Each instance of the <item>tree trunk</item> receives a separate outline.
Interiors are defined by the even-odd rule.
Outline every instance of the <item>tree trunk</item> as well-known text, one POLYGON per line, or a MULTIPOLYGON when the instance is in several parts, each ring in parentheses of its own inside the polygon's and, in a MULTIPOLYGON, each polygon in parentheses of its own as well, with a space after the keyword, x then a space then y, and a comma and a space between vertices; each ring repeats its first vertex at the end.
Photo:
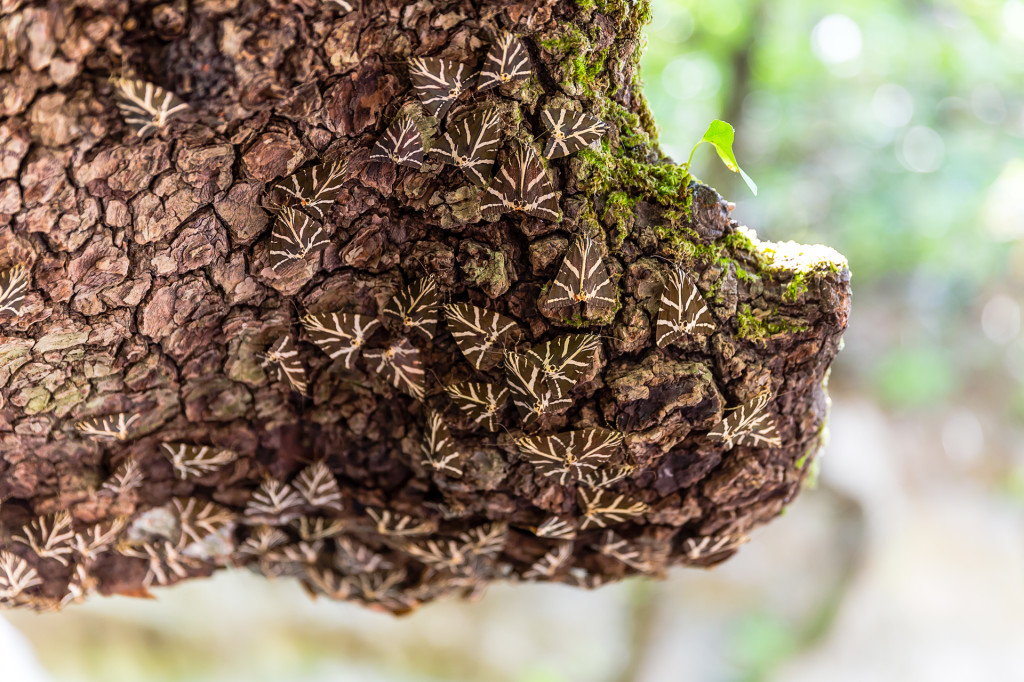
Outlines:
POLYGON ((650 16, 646 0, 406 3, 365 0, 351 12, 319 0, 175 0, 161 4, 123 0, 0 3, 0 269, 21 263, 32 274, 25 307, 0 319, 0 548, 10 565, 39 574, 19 589, 0 582, 5 603, 48 609, 91 592, 133 594, 233 564, 300 577, 312 590, 400 612, 445 593, 473 591, 496 579, 536 578, 592 586, 639 572, 658 575, 674 564, 711 565, 729 557, 751 529, 777 515, 795 496, 822 444, 828 401, 824 385, 850 310, 849 273, 841 256, 823 247, 762 243, 729 218, 730 204, 662 156, 637 75, 642 28, 650 16), (540 538, 533 531, 552 516, 578 526, 583 513, 575 486, 542 477, 515 446, 523 425, 510 407, 498 433, 477 430, 448 400, 443 387, 457 380, 502 380, 502 372, 474 373, 442 323, 432 341, 412 335, 427 370, 427 393, 422 403, 390 387, 365 360, 347 370, 312 344, 299 323, 302 314, 341 311, 376 317, 399 288, 426 274, 435 277, 446 302, 472 302, 514 318, 531 344, 582 331, 601 335, 599 359, 574 390, 572 408, 545 421, 544 434, 596 426, 624 431, 631 476, 605 490, 646 510, 623 518, 577 531, 575 541, 540 538), (559 222, 507 215, 490 222, 480 215, 480 189, 432 157, 418 170, 368 160, 370 149, 399 111, 412 113, 428 147, 445 131, 417 102, 405 60, 425 55, 478 65, 502 28, 522 37, 533 67, 531 78, 458 99, 447 122, 487 101, 501 110, 506 140, 541 137, 540 110, 554 106, 592 113, 611 126, 601 147, 546 163, 563 212, 559 222), (325 222, 331 241, 313 265, 276 272, 270 267, 268 186, 319 160, 348 162, 346 181, 325 222), (561 318, 540 304, 574 235, 595 237, 616 285, 619 306, 605 319, 561 318), (331 522, 319 535, 301 520, 264 519, 284 535, 253 524, 243 513, 261 482, 294 483, 305 466, 324 460, 341 488, 343 512, 303 511, 331 522), (659 350, 652 331, 670 262, 681 264, 703 291, 718 330, 659 350), (125 72, 168 89, 190 104, 187 112, 154 135, 142 139, 123 122, 109 78, 125 72), (707 434, 734 406, 769 389, 782 447, 727 449, 707 434), (464 463, 461 478, 428 471, 421 462, 426 405, 445 416, 464 463), (240 457, 218 471, 179 479, 162 442, 229 448, 240 457), (283 334, 291 332, 311 383, 306 397, 263 366, 262 354, 283 334), (94 439, 74 427, 80 419, 120 413, 139 416, 124 440, 94 439), (51 550, 25 542, 33 521, 60 524, 65 509, 81 541, 57 539, 51 550), (425 534, 399 535, 379 510, 413 518, 425 534), (199 509, 212 500, 226 515, 198 533, 199 509), (138 463, 142 485, 115 485, 130 460, 138 463), (534 564, 559 549, 564 552, 547 572, 534 564), (113 532, 89 551, 88 532, 113 532))

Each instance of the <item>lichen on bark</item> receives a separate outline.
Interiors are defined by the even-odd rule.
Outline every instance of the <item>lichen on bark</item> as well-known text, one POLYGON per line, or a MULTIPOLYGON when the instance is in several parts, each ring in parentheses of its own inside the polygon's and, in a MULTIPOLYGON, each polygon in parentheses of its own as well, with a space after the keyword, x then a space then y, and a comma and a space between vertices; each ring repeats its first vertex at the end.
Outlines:
MULTIPOLYGON (((612 1, 393 3, 368 0, 346 15, 317 0, 208 0, 154 4, 99 0, 53 3, 0 0, 0 267, 30 265, 33 285, 21 315, 0 320, 0 547, 27 562, 41 577, 31 591, 35 606, 59 603, 79 579, 71 566, 39 557, 13 538, 31 519, 68 509, 77 531, 123 516, 156 520, 177 498, 213 502, 238 515, 266 476, 287 483, 313 461, 326 460, 345 498, 344 535, 402 575, 393 585, 382 573, 334 595, 401 611, 443 594, 523 575, 557 543, 531 533, 548 518, 581 515, 575 491, 540 479, 514 447, 515 423, 495 435, 474 430, 445 401, 442 385, 475 377, 447 333, 419 346, 433 381, 427 403, 445 411, 466 462, 464 477, 454 480, 425 471, 419 461, 425 408, 386 386, 364 365, 349 373, 299 337, 312 389, 302 399, 265 369, 260 355, 305 312, 345 311, 374 317, 403 284, 431 273, 449 300, 473 302, 517 319, 531 344, 582 328, 603 336, 601 358, 576 389, 574 407, 545 424, 552 431, 601 426, 623 430, 634 475, 615 488, 648 510, 613 527, 645 556, 644 571, 601 552, 601 530, 580 533, 567 563, 548 578, 590 586, 638 572, 660 573, 679 562, 705 566, 727 558, 751 529, 778 514, 797 492, 821 443, 828 405, 823 382, 850 312, 849 272, 842 257, 828 249, 762 243, 729 218, 730 204, 663 156, 638 80, 638 57, 649 4, 612 1), (501 28, 523 37, 533 64, 533 78, 457 102, 449 121, 486 100, 500 109, 508 138, 531 142, 544 107, 574 108, 598 116, 611 126, 600 147, 546 164, 560 197, 562 222, 506 217, 482 220, 478 190, 455 169, 430 160, 419 172, 368 161, 370 146, 398 113, 411 113, 428 144, 444 132, 412 96, 403 61, 416 54, 477 63, 501 28), (276 272, 269 266, 267 236, 273 217, 264 206, 267 185, 317 160, 347 160, 351 173, 325 223, 332 242, 311 266, 276 272), (498 553, 483 553, 471 576, 433 570, 367 520, 376 507, 432 521, 438 541, 495 523, 509 526, 498 553), (598 239, 618 291, 618 306, 602 318, 563 318, 541 303, 574 234, 598 239), (655 348, 652 329, 670 261, 687 269, 705 295, 719 330, 664 349, 655 348), (174 92, 192 105, 172 129, 140 141, 121 121, 107 77, 125 69, 174 92), (728 408, 770 388, 783 448, 725 450, 705 435, 728 408), (216 445, 241 455, 223 470, 194 481, 177 479, 159 444, 174 441, 216 445), (132 438, 108 444, 83 439, 71 426, 80 417, 126 412, 142 415, 132 438), (101 485, 129 458, 137 461, 146 479, 128 496, 103 495, 101 485)), ((147 558, 108 550, 89 564, 85 591, 136 593, 154 568, 147 558)), ((183 575, 163 565, 169 583, 229 564, 261 563, 231 547, 226 553, 183 560, 183 575)), ((223 540, 237 546, 255 534, 240 523, 223 540)), ((299 543, 299 530, 288 526, 288 542, 299 543)))

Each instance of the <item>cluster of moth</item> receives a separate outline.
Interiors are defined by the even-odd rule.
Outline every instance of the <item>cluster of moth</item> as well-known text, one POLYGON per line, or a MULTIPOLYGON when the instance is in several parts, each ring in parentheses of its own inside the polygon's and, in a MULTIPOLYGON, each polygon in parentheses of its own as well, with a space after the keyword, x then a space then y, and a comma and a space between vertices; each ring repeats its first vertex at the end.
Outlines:
MULTIPOLYGON (((91 570, 99 555, 112 551, 147 562, 144 585, 168 584, 208 565, 248 564, 268 576, 300 576, 311 591, 401 611, 430 596, 405 587, 413 578, 395 553, 417 560, 428 572, 446 575, 449 586, 471 590, 496 577, 562 581, 594 587, 600 579, 572 563, 576 541, 641 573, 655 573, 660 566, 655 549, 624 539, 611 527, 648 512, 647 505, 615 487, 636 473, 626 457, 626 434, 602 426, 542 434, 550 418, 572 409, 577 386, 592 377, 603 349, 600 336, 575 332, 530 345, 518 321, 492 309, 450 300, 430 274, 399 289, 376 317, 338 310, 303 315, 301 323, 307 339, 350 372, 363 362, 371 374, 422 404, 421 467, 439 477, 463 478, 468 462, 445 416, 444 394, 468 430, 520 431, 514 445, 542 483, 572 487, 580 512, 575 516, 551 516, 525 529, 547 542, 548 551, 525 570, 500 561, 510 526, 492 521, 442 532, 438 522, 344 499, 337 478, 325 461, 312 462, 289 481, 266 476, 240 513, 210 501, 183 497, 138 516, 78 528, 67 511, 36 518, 12 538, 42 560, 55 561, 72 571, 66 596, 44 600, 32 591, 42 583, 37 570, 14 552, 0 552, 0 604, 57 607, 82 598, 97 586, 91 570), (434 342, 443 318, 452 340, 475 371, 476 379, 431 387, 419 346, 434 342), (238 525, 248 528, 237 547, 234 540, 238 525), (518 421, 506 417, 510 401, 518 421)), ((598 143, 608 126, 587 113, 555 108, 540 111, 546 139, 539 156, 533 144, 516 139, 505 149, 498 109, 484 106, 455 121, 428 151, 413 116, 401 115, 390 123, 371 151, 370 160, 419 169, 429 154, 457 168, 480 189, 481 212, 488 220, 515 213, 554 222, 560 218, 558 197, 541 157, 554 160, 598 143)), ((348 162, 337 161, 308 167, 273 185, 269 205, 276 214, 267 251, 273 271, 304 260, 329 245, 328 215, 347 177, 348 162)), ((408 63, 408 75, 421 107, 440 124, 463 92, 484 91, 532 76, 532 64, 522 39, 505 32, 492 44, 478 73, 465 64, 437 58, 413 58, 408 63)), ((591 318, 614 311, 618 294, 597 240, 577 234, 544 298, 547 309, 591 318)), ((715 321, 695 281, 680 267, 672 267, 661 293, 654 333, 658 348, 717 331, 715 321)), ((164 128, 188 107, 177 96, 153 84, 128 77, 113 80, 116 102, 128 126, 143 138, 164 128)), ((707 435, 725 446, 778 447, 781 443, 769 406, 773 395, 765 391, 731 410, 707 435)), ((181 481, 201 481, 240 459, 234 450, 185 442, 160 442, 159 449, 181 481)), ((262 358, 292 390, 306 396, 309 383, 298 334, 287 330, 270 343, 262 358)), ((74 427, 83 435, 106 443, 137 438, 140 414, 122 413, 80 420, 74 427)), ((31 279, 25 266, 16 265, 0 273, 0 313, 20 314, 31 279)), ((144 471, 134 458, 126 458, 95 491, 120 500, 143 485, 144 471)), ((730 550, 746 539, 741 536, 704 536, 685 540, 684 553, 692 560, 730 550)), ((345 0, 330 0, 341 11, 353 10, 345 0)))

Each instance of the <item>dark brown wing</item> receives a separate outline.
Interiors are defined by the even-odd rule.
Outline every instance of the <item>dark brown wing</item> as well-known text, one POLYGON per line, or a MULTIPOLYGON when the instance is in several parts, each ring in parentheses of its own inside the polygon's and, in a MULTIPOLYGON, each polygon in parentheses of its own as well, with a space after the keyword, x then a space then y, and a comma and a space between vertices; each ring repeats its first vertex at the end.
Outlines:
POLYGON ((334 203, 343 183, 347 165, 341 162, 321 164, 299 171, 275 185, 287 198, 287 205, 297 208, 319 221, 324 221, 330 208, 334 203))
POLYGON ((546 305, 557 310, 568 309, 579 310, 579 306, 586 305, 587 315, 612 309, 616 302, 616 291, 596 243, 588 237, 582 236, 576 239, 565 257, 548 294, 546 305))
POLYGON ((438 58, 415 58, 409 61, 409 75, 418 98, 429 113, 439 119, 443 118, 450 107, 466 87, 468 67, 464 64, 438 58))
POLYGON ((607 130, 607 125, 602 121, 590 115, 565 109, 548 109, 542 112, 541 121, 548 130, 548 136, 543 155, 550 160, 569 155, 581 149, 589 147, 603 136, 607 130))
POLYGON ((447 163, 459 167, 474 182, 479 185, 485 185, 490 181, 497 152, 501 143, 500 116, 496 110, 492 109, 478 112, 452 125, 430 153, 438 155, 447 163))
POLYGON ((269 254, 271 266, 274 270, 279 270, 292 261, 304 260, 308 254, 314 253, 326 247, 329 241, 322 225, 305 214, 293 208, 285 207, 279 213, 273 229, 270 241, 269 254))
POLYGON ((433 277, 427 276, 416 281, 411 285, 400 290, 388 303, 381 313, 385 321, 405 332, 413 330, 418 331, 429 339, 433 338, 439 317, 438 311, 440 302, 440 296, 436 281, 433 277))
POLYGON ((424 157, 424 148, 422 138, 412 118, 407 116, 402 116, 395 120, 378 140, 369 158, 375 161, 390 161, 396 164, 416 169, 421 168, 424 157))
POLYGON ((716 330, 715 324, 705 301, 698 288, 691 278, 679 268, 674 268, 663 290, 656 325, 656 342, 658 347, 664 348, 685 335, 700 332, 708 335, 716 330))
POLYGON ((503 32, 486 56, 485 63, 479 77, 478 91, 483 91, 511 81, 528 77, 531 72, 530 58, 522 41, 509 32, 503 32))
POLYGON ((492 311, 465 303, 446 305, 445 312, 450 332, 464 355, 475 368, 485 370, 491 369, 501 361, 505 345, 514 337, 519 337, 520 331, 514 320, 492 311))
POLYGON ((550 221, 557 221, 560 217, 557 194, 553 187, 543 164, 530 145, 519 144, 517 149, 506 158, 492 184, 484 193, 481 202, 481 211, 487 219, 494 219, 505 213, 515 213, 524 214, 550 221))

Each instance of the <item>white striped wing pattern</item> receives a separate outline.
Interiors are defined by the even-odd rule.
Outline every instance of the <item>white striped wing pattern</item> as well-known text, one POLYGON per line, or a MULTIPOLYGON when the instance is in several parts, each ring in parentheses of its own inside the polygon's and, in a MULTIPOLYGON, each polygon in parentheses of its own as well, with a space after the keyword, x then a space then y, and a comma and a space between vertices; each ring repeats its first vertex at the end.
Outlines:
POLYGON ((161 448, 170 461, 177 477, 182 480, 204 476, 218 471, 238 459, 238 454, 231 450, 209 446, 201 446, 178 442, 163 442, 161 448))
POLYGON ((79 431, 96 439, 113 439, 123 441, 131 437, 133 424, 142 417, 138 414, 119 413, 113 415, 87 418, 76 422, 75 428, 79 431))
POLYGON ((659 348, 664 348, 684 336, 698 332, 709 334, 715 331, 715 324, 704 299, 694 281, 680 268, 674 268, 663 290, 656 325, 656 343, 659 348))
POLYGON ((609 276, 608 271, 596 242, 585 236, 580 236, 574 242, 564 259, 547 297, 546 305, 557 310, 570 309, 578 312, 585 305, 587 315, 604 312, 613 308, 617 299, 616 289, 609 276))
POLYGON ((510 32, 502 32, 486 56, 484 66, 479 77, 478 91, 483 91, 497 86, 501 84, 528 77, 531 72, 531 67, 528 53, 522 41, 510 32))
POLYGON ((778 433, 775 419, 767 408, 772 396, 771 391, 765 391, 737 407, 708 433, 709 437, 725 443, 727 449, 731 449, 735 444, 758 448, 781 446, 781 439, 778 433))
POLYGON ((427 276, 398 291, 383 309, 382 314, 384 320, 404 332, 417 331, 432 340, 439 317, 440 297, 436 281, 433 277, 427 276))
POLYGON ((342 313, 324 313, 322 314, 307 314, 302 319, 302 323, 313 342, 318 346, 332 359, 344 358, 345 368, 350 370, 366 342, 381 325, 378 320, 365 315, 342 313))
POLYGON ((302 211, 317 221, 324 222, 330 208, 334 203, 344 182, 347 165, 341 161, 316 165, 302 170, 290 176, 274 186, 287 196, 287 205, 302 211))
POLYGON ((509 395, 509 389, 492 384, 472 382, 461 382, 444 387, 446 392, 458 408, 477 424, 492 432, 499 431, 501 414, 507 402, 509 395))
POLYGON ((540 344, 527 351, 526 355, 542 370, 544 378, 553 394, 560 398, 567 397, 585 371, 592 367, 600 342, 599 336, 587 334, 572 334, 561 336, 551 341, 540 344))
POLYGON ((412 345, 407 338, 403 337, 386 348, 365 351, 364 355, 368 359, 377 361, 376 373, 395 387, 418 400, 423 400, 425 388, 425 375, 420 357, 419 350, 412 345))
POLYGON ((647 511, 647 505, 641 501, 630 501, 625 494, 614 495, 602 489, 589 489, 585 487, 578 487, 577 492, 580 506, 584 512, 581 529, 585 530, 592 527, 606 528, 609 523, 622 523, 631 517, 639 515, 647 511))
POLYGON ((376 161, 388 161, 415 169, 421 168, 424 157, 424 147, 422 138, 412 118, 408 116, 402 116, 395 120, 378 140, 370 155, 370 159, 376 161))
POLYGON ((602 428, 589 428, 546 436, 524 437, 517 440, 517 444, 521 452, 543 477, 556 479, 560 486, 580 479, 584 476, 596 472, 602 464, 610 459, 620 450, 624 439, 621 433, 602 428))
POLYGON ((19 314, 24 304, 29 281, 27 268, 20 264, 16 264, 0 273, 0 312, 8 311, 15 315, 19 314))
POLYGON ((450 126, 439 142, 431 149, 430 153, 439 156, 444 162, 459 167, 474 182, 479 185, 486 185, 491 179, 496 156, 501 143, 500 117, 496 109, 479 111, 450 126))
POLYGON ((556 195, 546 170, 531 146, 518 143, 518 147, 511 155, 507 156, 492 184, 484 193, 481 202, 481 210, 485 218, 494 219, 505 213, 523 214, 550 221, 556 221, 561 217, 556 195))
POLYGON ((171 119, 189 107, 174 94, 152 83, 137 79, 119 78, 113 81, 115 102, 126 122, 140 137, 145 137, 166 126, 171 119))
POLYGON ((551 159, 567 156, 581 149, 591 146, 603 136, 607 130, 607 125, 602 121, 590 115, 565 109, 545 109, 541 115, 541 120, 548 132, 548 136, 543 154, 546 158, 551 159))
POLYGON ((421 445, 421 449, 423 456, 421 463, 438 473, 448 474, 456 477, 461 476, 463 472, 459 462, 460 456, 450 431, 441 414, 433 410, 428 410, 426 431, 424 440, 421 445))
POLYGON ((306 372, 291 334, 286 334, 278 339, 270 348, 265 355, 264 367, 272 365, 276 367, 278 380, 287 380, 292 389, 301 394, 306 395, 308 387, 306 372))
POLYGON ((465 89, 469 69, 465 64, 437 58, 415 58, 409 61, 409 72, 414 90, 426 110, 433 116, 439 119, 443 118, 453 103, 465 89))
POLYGON ((327 246, 329 241, 322 225, 303 212, 291 207, 284 207, 279 213, 272 232, 269 247, 269 254, 271 266, 276 272, 291 262, 304 260, 309 254, 315 253, 327 246))
POLYGON ((486 370, 493 368, 501 361, 505 345, 519 336, 520 330, 515 321, 498 313, 466 303, 458 303, 445 306, 445 313, 449 329, 456 343, 469 362, 477 369, 486 370))
POLYGON ((505 355, 505 371, 513 402, 527 427, 532 426, 542 415, 561 411, 571 406, 571 399, 558 397, 549 386, 542 368, 527 355, 508 351, 505 355))

